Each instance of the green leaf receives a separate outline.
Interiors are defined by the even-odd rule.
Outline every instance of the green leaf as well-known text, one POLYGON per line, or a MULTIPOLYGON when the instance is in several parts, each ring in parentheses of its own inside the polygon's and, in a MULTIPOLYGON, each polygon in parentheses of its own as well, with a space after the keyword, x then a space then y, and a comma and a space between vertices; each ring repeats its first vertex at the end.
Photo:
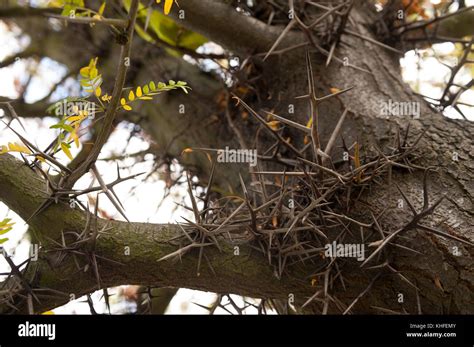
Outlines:
POLYGON ((67 124, 64 124, 62 128, 69 133, 72 133, 74 131, 73 127, 67 124))
POLYGON ((0 222, 0 228, 8 224, 11 220, 11 218, 5 218, 4 220, 0 222))
POLYGON ((70 133, 74 131, 73 127, 72 127, 69 125, 63 123, 60 123, 50 126, 50 129, 61 129, 66 131, 70 133))
POLYGON ((6 234, 8 231, 12 230, 12 227, 7 228, 2 230, 1 228, 0 231, 0 235, 6 234))
MULTIPOLYGON (((3 235, 7 233, 12 230, 12 226, 16 223, 10 221, 12 220, 10 218, 6 218, 1 221, 0 222, 0 235, 3 235)), ((5 242, 9 239, 7 238, 3 238, 1 239, 0 240, 0 244, 4 243, 5 242)))
MULTIPOLYGON (((142 29, 137 31, 138 35, 147 41, 153 40, 153 35, 173 46, 179 46, 187 49, 194 50, 209 40, 206 37, 182 27, 169 17, 156 10, 151 11, 150 15, 143 4, 139 4, 138 16, 137 21, 137 28, 141 26, 138 23, 142 23, 142 27, 147 21, 147 17, 149 14, 148 30, 154 32, 149 34, 142 29)), ((129 11, 131 0, 123 0, 125 8, 129 11)), ((178 52, 180 56, 183 54, 178 52)), ((178 51, 172 51, 176 53, 178 51)))

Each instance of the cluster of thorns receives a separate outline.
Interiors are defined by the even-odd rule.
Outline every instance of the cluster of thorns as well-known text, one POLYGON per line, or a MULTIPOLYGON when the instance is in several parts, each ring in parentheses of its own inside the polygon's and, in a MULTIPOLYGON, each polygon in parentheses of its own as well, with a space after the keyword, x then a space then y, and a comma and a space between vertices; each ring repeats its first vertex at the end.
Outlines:
MULTIPOLYGON (((210 198, 216 167, 214 159, 206 192, 202 200, 202 208, 198 209, 198 201, 192 193, 192 182, 188 175, 188 191, 193 206, 189 208, 194 214, 195 222, 188 220, 181 227, 184 246, 161 259, 179 257, 195 248, 199 248, 198 274, 205 248, 209 246, 221 248, 220 242, 229 242, 234 245, 245 244, 264 256, 278 278, 284 276, 285 270, 296 264, 315 267, 308 280, 313 284, 321 283, 321 288, 303 304, 302 309, 314 301, 322 304, 321 313, 328 313, 330 303, 334 304, 339 312, 348 313, 363 295, 367 293, 377 279, 384 274, 395 274, 418 292, 417 286, 389 263, 390 250, 396 248, 415 253, 421 252, 394 241, 409 231, 417 229, 472 246, 470 242, 424 224, 423 219, 431 215, 445 197, 429 203, 427 181, 430 169, 415 165, 416 149, 425 132, 421 133, 413 142, 409 143, 409 124, 402 134, 398 132, 392 145, 384 151, 376 146, 377 152, 362 159, 358 142, 348 147, 340 134, 348 109, 344 110, 324 149, 320 145, 318 130, 317 109, 319 103, 347 91, 351 88, 320 98, 316 97, 310 58, 307 53, 308 97, 314 119, 311 128, 274 114, 270 115, 284 124, 312 138, 300 151, 281 136, 279 131, 269 126, 265 119, 238 97, 233 96, 275 141, 269 147, 259 158, 284 164, 284 171, 268 171, 250 170, 251 183, 248 187, 240 175, 242 196, 222 198, 211 202, 210 198), (396 230, 385 230, 380 221, 389 206, 379 212, 369 204, 363 202, 362 195, 371 191, 374 185, 383 185, 387 176, 391 187, 392 168, 409 171, 424 170, 423 187, 423 206, 419 212, 400 188, 394 183, 412 214, 411 220, 396 230), (361 271, 378 270, 366 289, 349 305, 342 303, 330 292, 338 283, 345 289, 344 268, 352 268, 347 258, 324 257, 325 246, 335 241, 339 244, 357 243, 366 245, 364 259, 359 267, 361 271), (339 136, 345 153, 353 151, 354 155, 349 157, 346 165, 336 167, 330 154, 339 136), (350 214, 357 203, 364 203, 367 213, 364 221, 358 220, 350 214)), ((243 141, 243 135, 228 116, 229 123, 237 138, 243 141)), ((374 307, 384 312, 395 313, 387 308, 374 307)), ((275 310, 277 305, 266 302, 275 310)), ((242 148, 249 148, 245 143, 241 143, 242 148)), ((259 307, 260 313, 265 301, 259 307)))

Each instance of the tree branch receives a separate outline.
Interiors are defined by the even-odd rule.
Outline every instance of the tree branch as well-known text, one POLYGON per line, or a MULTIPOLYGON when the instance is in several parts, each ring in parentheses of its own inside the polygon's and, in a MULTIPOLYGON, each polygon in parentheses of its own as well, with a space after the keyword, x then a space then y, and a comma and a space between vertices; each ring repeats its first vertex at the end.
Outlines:
POLYGON ((9 66, 14 63, 19 59, 28 58, 39 54, 38 46, 36 44, 32 44, 29 46, 24 50, 6 58, 1 62, 0 63, 0 68, 3 68, 9 66))
POLYGON ((131 4, 128 27, 126 34, 127 42, 122 46, 117 69, 117 75, 112 94, 112 98, 107 108, 105 117, 102 123, 102 127, 95 142, 93 147, 87 157, 64 181, 65 187, 72 188, 75 182, 86 173, 97 159, 103 146, 106 142, 110 135, 124 85, 127 71, 130 62, 131 48, 135 23, 136 19, 139 1, 137 0, 133 0, 131 4))
POLYGON ((61 20, 67 21, 72 23, 85 24, 98 24, 111 25, 122 28, 126 28, 128 23, 124 20, 120 19, 108 18, 97 18, 75 17, 64 16, 60 14, 60 9, 50 8, 17 7, 11 7, 9 8, 0 9, 0 18, 7 18, 30 17, 39 16, 51 18, 55 18, 61 20))
POLYGON ((40 16, 44 16, 48 14, 58 14, 62 11, 58 8, 56 9, 50 8, 39 8, 31 7, 17 6, 13 6, 15 7, 0 8, 0 18, 14 18, 27 17, 40 16))
MULTIPOLYGON (((268 51, 278 38, 283 29, 281 28, 270 26, 252 17, 241 14, 221 0, 188 0, 179 2, 179 8, 175 7, 170 14, 177 22, 189 29, 200 33, 215 42, 236 53, 259 53, 268 51), (184 14, 184 19, 180 19, 180 13, 184 14)), ((286 35, 278 47, 286 47, 297 42, 294 35, 286 35)))
MULTIPOLYGON (((247 246, 240 245, 240 255, 234 255, 234 245, 221 243, 222 252, 214 247, 206 247, 204 251, 209 264, 203 263, 197 276, 198 250, 192 250, 178 261, 174 259, 158 262, 159 259, 179 249, 180 243, 171 241, 182 234, 179 225, 164 224, 130 223, 98 219, 98 230, 106 228, 107 232, 99 233, 95 252, 97 259, 102 288, 127 284, 137 284, 155 286, 198 289, 222 293, 232 293, 256 297, 269 297, 285 299, 290 292, 302 300, 311 294, 312 287, 302 277, 279 280, 274 275, 271 268, 264 258, 247 246), (131 251, 127 256, 126 247, 131 251)), ((25 273, 41 302, 35 306, 35 312, 41 312, 61 305, 67 302, 72 294, 77 298, 98 289, 96 278, 91 270, 85 272, 76 270, 72 253, 68 253, 62 262, 58 263, 60 252, 54 251, 54 243, 50 240, 60 240, 64 232, 81 232, 86 224, 87 213, 78 209, 71 209, 68 204, 61 202, 52 206, 30 220, 29 224, 42 246, 48 252, 41 252, 38 262, 32 262, 25 273)), ((26 221, 47 196, 43 190, 47 183, 21 161, 8 154, 0 155, 0 199, 26 221)), ((22 313, 27 312, 26 302, 18 295, 14 303, 22 313)), ((4 313, 11 310, 5 303, 0 304, 0 312, 4 313)), ((76 258, 83 260, 80 255, 76 258)))
POLYGON ((405 45, 404 50, 413 49, 413 44, 428 43, 430 44, 446 42, 450 42, 469 43, 469 36, 474 36, 474 27, 472 24, 474 20, 474 6, 470 6, 454 12, 428 20, 418 21, 413 23, 409 23, 401 26, 394 31, 394 35, 404 41, 405 45))

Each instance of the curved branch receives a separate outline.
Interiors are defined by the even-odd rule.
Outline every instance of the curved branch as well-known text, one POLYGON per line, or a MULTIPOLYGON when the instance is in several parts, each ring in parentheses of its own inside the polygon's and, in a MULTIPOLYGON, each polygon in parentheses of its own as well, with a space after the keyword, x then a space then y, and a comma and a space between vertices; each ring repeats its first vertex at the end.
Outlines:
MULTIPOLYGON (((179 8, 175 8, 171 11, 170 15, 180 24, 191 30, 198 32, 215 42, 234 52, 243 54, 251 52, 256 53, 267 52, 278 38, 284 28, 270 26, 252 17, 239 13, 232 7, 221 0, 188 0, 179 2, 179 8)), ((280 43, 280 47, 286 47, 296 43, 294 35, 286 35, 285 39, 280 43)))
MULTIPOLYGON (((159 259, 179 249, 181 244, 170 241, 183 234, 178 225, 164 224, 130 223, 98 219, 98 229, 108 230, 98 235, 95 252, 102 288, 127 284, 136 284, 166 287, 189 288, 224 293, 232 293, 256 297, 268 297, 285 299, 290 292, 302 300, 311 295, 312 288, 303 277, 279 280, 274 275, 272 269, 265 260, 249 247, 240 245, 240 255, 234 255, 234 245, 221 243, 221 251, 214 247, 206 247, 204 251, 205 256, 198 274, 198 250, 192 250, 178 261, 172 258, 159 263, 159 259)), ((41 244, 49 252, 40 252, 39 262, 32 262, 25 273, 41 303, 35 302, 35 312, 40 312, 62 305, 70 299, 72 293, 76 298, 99 289, 94 271, 77 271, 72 253, 63 253, 65 259, 58 263, 60 252, 55 250, 51 239, 60 240, 63 232, 73 231, 80 232, 84 229, 87 217, 86 212, 71 208, 65 203, 55 204, 30 220, 29 224, 41 244)), ((0 199, 24 219, 27 220, 48 195, 42 191, 47 184, 38 175, 21 161, 8 154, 0 155, 0 199)), ((26 303, 17 295, 14 304, 22 313, 28 312, 26 303)), ((11 312, 11 307, 0 301, 0 312, 11 312)), ((75 256, 80 261, 84 261, 85 257, 75 256)))
POLYGON ((21 114, 21 117, 26 118, 43 118, 49 115, 45 112, 49 105, 46 101, 40 101, 30 104, 18 99, 12 99, 5 97, 0 96, 0 109, 6 109, 6 104, 10 103, 17 112, 21 114))
POLYGON ((7 57, 2 61, 0 63, 0 68, 8 67, 20 59, 27 58, 38 55, 39 51, 38 46, 34 44, 29 45, 26 49, 11 56, 7 57))

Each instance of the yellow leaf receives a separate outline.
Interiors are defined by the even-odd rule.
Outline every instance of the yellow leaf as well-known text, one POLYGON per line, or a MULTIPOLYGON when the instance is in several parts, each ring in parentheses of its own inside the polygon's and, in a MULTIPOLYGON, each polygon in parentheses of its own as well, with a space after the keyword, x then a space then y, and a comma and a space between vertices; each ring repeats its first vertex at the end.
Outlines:
POLYGON ((97 77, 98 75, 98 71, 96 67, 94 65, 94 67, 90 69, 90 73, 89 75, 90 79, 93 79, 97 77))
POLYGON ((79 148, 79 140, 76 130, 74 130, 74 131, 70 133, 70 137, 74 140, 74 142, 77 148, 79 148))
POLYGON ((333 94, 337 93, 341 91, 339 88, 332 87, 331 89, 330 87, 330 92, 333 94))
POLYGON ((10 218, 6 218, 2 221, 0 221, 0 226, 2 226, 10 222, 11 220, 10 218))
POLYGON ((354 159, 355 167, 356 169, 360 167, 360 156, 359 149, 359 145, 356 141, 355 145, 354 154, 354 159))
POLYGON ((437 275, 436 274, 434 278, 434 282, 436 286, 436 287, 444 292, 444 289, 442 284, 440 280, 440 277, 437 275))
POLYGON ((99 88, 98 86, 95 90, 95 95, 98 97, 100 97, 102 93, 100 86, 99 88))
POLYGON ((8 148, 9 146, 9 151, 18 152, 20 153, 31 154, 31 152, 26 146, 19 144, 13 143, 9 143, 8 148))
POLYGON ((45 163, 46 162, 44 158, 38 155, 37 154, 36 159, 39 160, 41 162, 45 163))
POLYGON ((0 145, 0 154, 3 154, 8 152, 8 150, 7 146, 2 145, 1 147, 0 145))
POLYGON ((307 124, 306 125, 307 128, 311 128, 312 126, 312 124, 313 120, 311 116, 307 124))
MULTIPOLYGON (((361 166, 360 157, 359 145, 356 141, 355 145, 354 154, 354 160, 355 168, 357 169, 361 166)), ((362 174, 362 171, 358 173, 356 179, 357 182, 360 182, 362 174)))
POLYGON ((142 90, 140 86, 138 86, 136 90, 136 95, 137 97, 141 97, 143 95, 142 90))
POLYGON ((4 225, 1 226, 3 227, 0 227, 1 230, 3 230, 11 228, 15 223, 14 222, 12 223, 8 223, 4 225))
POLYGON ((58 8, 62 8, 64 5, 64 1, 62 0, 50 0, 48 3, 48 7, 58 8))
POLYGON ((317 280, 318 279, 314 278, 312 279, 311 280, 311 286, 314 287, 317 285, 317 280))
POLYGON ((123 105, 123 108, 128 111, 131 111, 133 109, 128 105, 123 105))
POLYGON ((135 96, 132 90, 131 90, 128 97, 129 101, 133 101, 135 100, 135 96))
POLYGON ((165 0, 164 10, 164 14, 167 15, 168 15, 170 11, 174 0, 165 0))
POLYGON ((103 2, 98 11, 99 15, 100 15, 102 16, 105 9, 106 3, 107 2, 103 2))
POLYGON ((185 148, 182 152, 181 154, 188 153, 194 152, 193 151, 193 149, 191 148, 185 148))
POLYGON ((87 65, 87 67, 84 67, 80 69, 80 74, 84 77, 88 77, 89 75, 90 69, 87 65))
POLYGON ((274 216, 273 214, 272 220, 272 224, 274 228, 275 226, 275 229, 278 225, 278 218, 276 214, 274 216))
POLYGON ((120 102, 122 106, 126 104, 126 99, 125 98, 121 98, 120 102))
POLYGON ((77 116, 71 116, 67 118, 67 122, 68 121, 71 123, 76 122, 76 121, 84 119, 86 117, 83 115, 79 115, 77 116))
POLYGON ((47 312, 43 312, 42 315, 54 315, 54 312, 52 311, 45 311, 47 312))
POLYGON ((69 149, 65 143, 61 142, 61 148, 66 155, 70 160, 73 160, 73 157, 69 149))
POLYGON ((273 130, 278 130, 278 126, 280 123, 281 122, 275 120, 273 121, 267 122, 267 125, 273 130))

